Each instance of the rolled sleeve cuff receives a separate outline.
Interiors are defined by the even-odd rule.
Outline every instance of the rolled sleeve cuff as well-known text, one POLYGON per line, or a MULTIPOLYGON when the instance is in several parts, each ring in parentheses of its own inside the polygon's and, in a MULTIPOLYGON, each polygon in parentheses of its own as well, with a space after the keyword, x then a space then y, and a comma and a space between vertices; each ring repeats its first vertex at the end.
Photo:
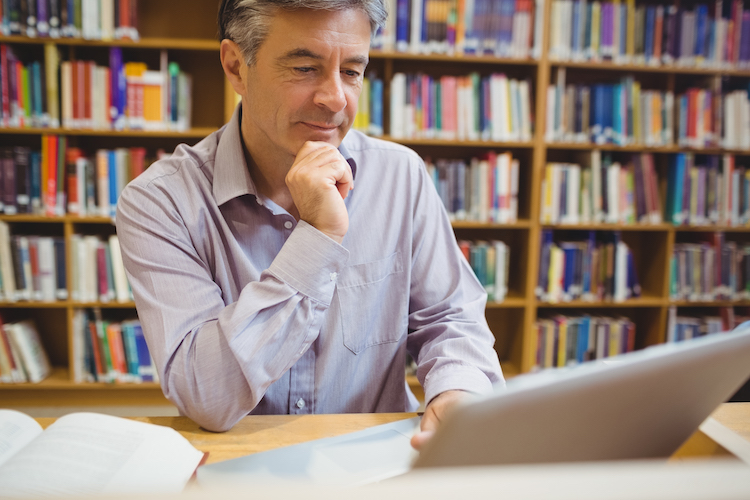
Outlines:
POLYGON ((349 251, 328 237, 306 222, 300 221, 292 232, 281 250, 268 268, 269 272, 298 291, 316 301, 329 305, 335 289, 339 272, 345 267, 349 257, 349 251))
POLYGON ((485 373, 475 367, 457 365, 444 367, 435 373, 430 373, 426 376, 425 383, 425 403, 427 404, 438 395, 449 390, 461 390, 476 394, 485 394, 493 391, 493 385, 485 373))

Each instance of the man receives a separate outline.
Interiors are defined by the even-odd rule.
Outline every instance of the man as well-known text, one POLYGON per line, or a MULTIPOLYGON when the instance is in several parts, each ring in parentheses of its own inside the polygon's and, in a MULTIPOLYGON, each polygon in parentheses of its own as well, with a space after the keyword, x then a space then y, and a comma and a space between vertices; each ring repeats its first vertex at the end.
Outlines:
POLYGON ((248 413, 322 413, 414 411, 418 404, 403 380, 407 350, 415 358, 429 404, 413 445, 419 448, 449 408, 469 392, 484 392, 503 379, 484 315, 486 296, 458 249, 448 220, 419 156, 403 147, 350 132, 367 63, 371 33, 386 19, 383 0, 227 0, 220 9, 221 61, 225 74, 243 101, 228 124, 193 147, 179 146, 171 158, 157 162, 125 189, 118 204, 117 228, 140 319, 161 378, 164 393, 181 411, 207 429, 226 430, 248 413))

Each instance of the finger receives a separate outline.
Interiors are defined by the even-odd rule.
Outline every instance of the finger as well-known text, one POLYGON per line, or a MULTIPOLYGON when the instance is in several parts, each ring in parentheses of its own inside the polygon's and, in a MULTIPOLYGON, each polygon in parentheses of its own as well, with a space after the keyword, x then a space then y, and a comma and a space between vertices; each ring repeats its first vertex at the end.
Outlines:
POLYGON ((434 431, 422 431, 417 433, 411 438, 410 443, 413 448, 418 451, 422 449, 425 445, 434 435, 434 431))

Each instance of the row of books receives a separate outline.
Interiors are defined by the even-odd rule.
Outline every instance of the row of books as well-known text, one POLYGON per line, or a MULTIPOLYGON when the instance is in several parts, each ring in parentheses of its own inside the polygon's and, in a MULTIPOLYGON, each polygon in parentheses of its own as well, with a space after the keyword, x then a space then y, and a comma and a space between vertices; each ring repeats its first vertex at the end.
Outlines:
POLYGON ((446 76, 435 78, 425 74, 395 73, 390 83, 390 133, 393 138, 434 138, 448 140, 531 141, 533 131, 531 85, 528 80, 517 80, 498 73, 483 77, 476 73, 465 76, 446 76))
POLYGON ((676 225, 687 225, 700 226, 704 225, 743 226, 750 224, 750 169, 735 164, 735 157, 731 155, 716 156, 718 155, 697 156, 691 153, 682 153, 671 156, 668 175, 667 196, 664 219, 676 225))
POLYGON ((591 151, 589 167, 568 163, 547 163, 541 187, 541 224, 584 224, 588 223, 631 224, 658 224, 662 222, 662 212, 658 180, 652 154, 634 154, 628 163, 613 162, 610 155, 605 154, 603 161, 600 150, 591 151))
POLYGON ((9 323, 0 323, 0 383, 38 383, 50 374, 51 367, 35 324, 31 319, 17 322, 9 323))
POLYGON ((705 316, 698 317, 694 316, 678 315, 678 310, 676 306, 671 306, 668 313, 667 332, 666 342, 674 342, 686 340, 706 335, 731 331, 737 326, 750 318, 746 316, 735 313, 734 307, 723 307, 719 308, 719 315, 705 316))
POLYGON ((88 40, 139 39, 138 24, 138 0, 5 0, 0 7, 1 15, 0 32, 4 35, 21 35, 29 37, 47 37, 51 38, 72 37, 81 37, 88 40))
POLYGON ((0 114, 2 127, 19 128, 55 128, 61 126, 72 129, 122 130, 186 130, 190 128, 192 111, 192 77, 181 70, 177 62, 169 62, 167 50, 160 51, 160 69, 151 71, 144 62, 124 62, 121 47, 110 47, 109 52, 109 66, 99 66, 93 61, 75 60, 61 61, 59 50, 53 43, 46 43, 44 49, 44 61, 22 62, 8 44, 0 44, 0 114))
POLYGON ((627 64, 696 66, 701 67, 747 67, 750 63, 750 17, 741 0, 715 0, 714 4, 702 3, 687 6, 676 3, 669 5, 643 4, 637 5, 635 0, 620 1, 552 0, 550 20, 550 58, 554 60, 594 61, 607 60, 627 64))
POLYGON ((93 216, 114 217, 119 194, 128 182, 144 171, 147 162, 145 149, 140 147, 97 150, 93 157, 87 157, 80 148, 69 147, 65 136, 43 135, 42 140, 42 151, 34 151, 26 147, 0 148, 0 206, 5 214, 11 215, 28 213, 49 216, 61 216, 67 213, 82 216, 93 216))
POLYGON ((27 235, 10 235, 9 224, 0 220, 0 300, 7 302, 28 301, 53 302, 59 300, 66 300, 68 296, 66 275, 65 244, 62 237, 27 235))
POLYGON ((386 0, 389 16, 384 27, 377 32, 372 45, 374 49, 380 50, 422 53, 489 55, 512 58, 539 57, 544 5, 543 0, 386 0))
POLYGON ((70 238, 71 264, 71 279, 70 288, 73 301, 86 303, 97 302, 107 303, 112 302, 127 303, 133 300, 132 292, 125 271, 118 238, 115 234, 105 238, 94 235, 85 235, 75 234, 70 238))
POLYGON ((502 241, 480 241, 472 242, 465 240, 459 240, 458 245, 488 295, 487 302, 502 302, 506 297, 508 290, 508 276, 510 257, 510 247, 502 241))
POLYGON ((726 93, 723 97, 723 146, 728 149, 741 149, 745 150, 750 149, 750 97, 747 89, 741 89, 726 93))
POLYGON ((426 160, 426 166, 451 220, 504 223, 517 222, 520 160, 512 157, 510 152, 500 153, 490 152, 483 159, 473 158, 468 162, 461 160, 439 159, 433 163, 428 157, 426 160))
POLYGON ((706 237, 706 241, 694 243, 679 243, 675 245, 670 261, 670 299, 703 302, 721 300, 744 300, 750 298, 750 245, 737 243, 733 241, 725 242, 723 233, 715 233, 706 237))
POLYGON ((382 136, 384 132, 383 117, 383 80, 379 78, 373 73, 364 77, 361 91, 358 102, 358 111, 352 126, 355 129, 376 137, 382 136))
POLYGON ((673 141, 674 119, 674 94, 670 91, 649 90, 641 89, 641 84, 631 76, 623 77, 620 83, 607 83, 588 85, 565 85, 565 69, 561 67, 558 71, 557 83, 548 87, 547 96, 547 119, 545 137, 548 142, 566 142, 625 145, 641 144, 649 146, 664 146, 671 145, 673 141))
POLYGON ((632 321, 624 317, 615 318, 600 316, 569 316, 557 315, 552 318, 538 319, 536 323, 537 349, 534 370, 570 366, 597 359, 601 359, 633 351, 635 346, 636 327, 632 321))
POLYGON ((76 310, 73 319, 73 378, 75 382, 142 383, 140 382, 158 382, 158 376, 145 340, 140 322, 136 319, 121 321, 111 321, 103 318, 100 310, 96 308, 89 310, 76 310))
POLYGON ((578 300, 593 302, 621 302, 641 295, 641 288, 637 275, 632 251, 621 239, 618 231, 598 234, 591 230, 584 241, 568 241, 554 242, 552 230, 543 230, 539 270, 536 292, 537 298, 544 302, 554 303, 578 300))

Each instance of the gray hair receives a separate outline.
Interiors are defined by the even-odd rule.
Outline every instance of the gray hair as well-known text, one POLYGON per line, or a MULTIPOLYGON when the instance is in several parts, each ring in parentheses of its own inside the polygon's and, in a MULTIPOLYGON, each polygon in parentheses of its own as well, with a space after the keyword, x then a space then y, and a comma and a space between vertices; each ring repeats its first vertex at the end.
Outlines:
POLYGON ((383 26, 387 16, 387 12, 384 0, 222 0, 218 16, 219 36, 220 41, 226 38, 238 44, 248 65, 254 64, 258 50, 268 35, 270 23, 278 8, 291 11, 303 9, 337 11, 353 8, 361 9, 368 17, 370 23, 371 35, 375 34, 378 28, 383 26))

